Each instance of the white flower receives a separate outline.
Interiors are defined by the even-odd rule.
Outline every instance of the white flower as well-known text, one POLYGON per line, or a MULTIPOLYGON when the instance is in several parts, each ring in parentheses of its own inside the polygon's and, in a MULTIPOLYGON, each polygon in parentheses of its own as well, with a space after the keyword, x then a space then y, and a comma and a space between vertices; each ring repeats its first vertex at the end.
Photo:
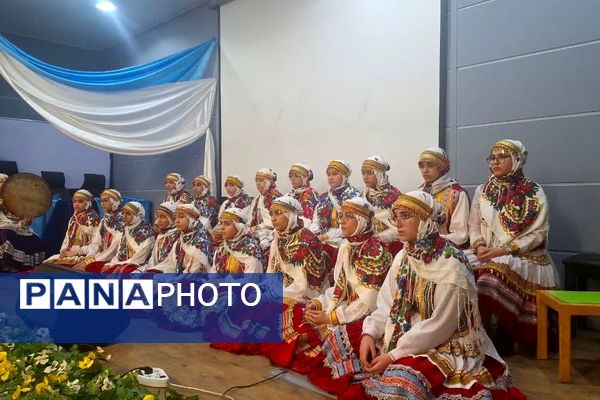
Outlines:
POLYGON ((60 365, 58 369, 58 374, 65 373, 67 373, 69 369, 68 362, 67 364, 66 360, 63 360, 60 364, 60 365))
POLYGON ((110 361, 112 357, 112 356, 111 354, 107 354, 105 358, 107 360, 105 361, 110 361))
POLYGON ((79 379, 75 379, 77 380, 67 382, 67 387, 71 389, 77 394, 81 388, 81 385, 79 385, 79 379))
POLYGON ((35 364, 36 365, 43 365, 47 364, 49 360, 48 357, 49 351, 47 350, 43 350, 37 354, 39 355, 34 358, 35 364))
POLYGON ((102 382, 101 390, 104 391, 110 390, 114 388, 115 386, 111 380, 107 377, 106 376, 102 382))
POLYGON ((43 372, 46 374, 48 374, 57 370, 59 366, 58 362, 56 360, 52 362, 52 364, 46 367, 43 372))

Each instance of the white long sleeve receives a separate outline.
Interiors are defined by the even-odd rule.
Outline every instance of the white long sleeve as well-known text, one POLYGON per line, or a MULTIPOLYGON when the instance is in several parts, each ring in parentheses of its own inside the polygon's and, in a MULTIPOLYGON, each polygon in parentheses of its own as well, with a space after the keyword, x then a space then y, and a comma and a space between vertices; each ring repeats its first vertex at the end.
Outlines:
POLYGON ((470 212, 469 205, 469 199, 466 192, 459 192, 457 204, 453 211, 448 229, 449 229, 449 233, 441 236, 458 246, 460 246, 468 242, 469 238, 469 216, 470 212))
POLYGON ((481 243, 482 239, 485 245, 486 244, 482 234, 481 227, 482 220, 481 215, 480 204, 481 190, 481 186, 478 186, 476 190, 471 204, 468 221, 468 227, 470 243, 472 247, 476 244, 481 243))

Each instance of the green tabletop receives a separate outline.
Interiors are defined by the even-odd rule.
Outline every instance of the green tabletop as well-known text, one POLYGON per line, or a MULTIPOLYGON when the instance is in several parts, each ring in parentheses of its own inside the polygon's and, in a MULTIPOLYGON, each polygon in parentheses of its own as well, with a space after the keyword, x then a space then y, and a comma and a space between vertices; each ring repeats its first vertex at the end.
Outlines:
POLYGON ((566 303, 587 304, 600 304, 600 292, 582 291, 571 291, 551 290, 547 291, 547 292, 561 301, 566 303))

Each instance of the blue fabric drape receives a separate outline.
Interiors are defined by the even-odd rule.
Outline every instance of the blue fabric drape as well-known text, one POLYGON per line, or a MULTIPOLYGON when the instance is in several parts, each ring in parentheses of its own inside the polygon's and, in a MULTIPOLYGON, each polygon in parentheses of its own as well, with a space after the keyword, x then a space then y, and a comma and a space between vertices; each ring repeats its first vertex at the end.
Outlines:
POLYGON ((93 91, 115 91, 149 87, 167 83, 193 80, 201 78, 204 74, 217 43, 214 38, 200 45, 149 63, 139 65, 116 70, 102 71, 88 71, 74 70, 56 66, 46 63, 26 53, 10 42, 4 36, 0 35, 0 49, 18 60, 31 69, 50 79, 72 87, 93 91))

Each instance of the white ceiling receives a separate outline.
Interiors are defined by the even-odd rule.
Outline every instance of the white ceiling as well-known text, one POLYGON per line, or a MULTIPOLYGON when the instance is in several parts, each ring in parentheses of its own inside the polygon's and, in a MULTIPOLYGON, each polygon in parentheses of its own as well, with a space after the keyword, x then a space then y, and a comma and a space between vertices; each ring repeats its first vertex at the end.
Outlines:
POLYGON ((210 0, 112 0, 118 9, 112 13, 105 13, 95 8, 96 0, 0 0, 0 33, 8 33, 93 50, 104 50, 118 44, 128 36, 133 37, 168 21, 197 7, 209 4, 210 0))

